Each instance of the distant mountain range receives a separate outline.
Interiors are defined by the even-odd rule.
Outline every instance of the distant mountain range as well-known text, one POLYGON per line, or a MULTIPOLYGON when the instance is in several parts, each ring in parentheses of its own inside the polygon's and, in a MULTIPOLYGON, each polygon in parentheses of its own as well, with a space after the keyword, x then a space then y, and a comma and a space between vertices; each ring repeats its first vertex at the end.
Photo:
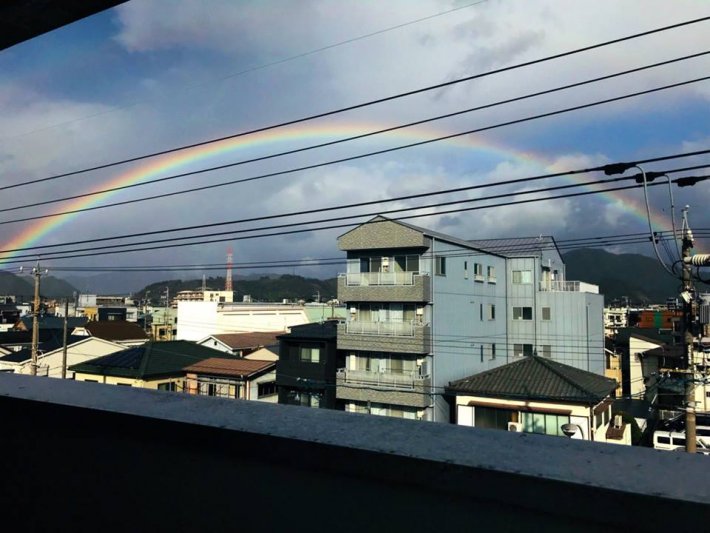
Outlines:
MULTIPOLYGON (((563 257, 567 265, 567 279, 583 281, 599 285, 607 303, 625 297, 632 303, 660 303, 678 294, 678 281, 665 272, 655 259, 639 254, 613 254, 600 249, 580 249, 565 253, 563 257)), ((41 290, 43 296, 53 298, 71 297, 74 292, 105 294, 132 294, 141 299, 150 290, 150 299, 156 303, 169 286, 171 296, 182 290, 195 290, 202 286, 202 279, 157 281, 145 286, 146 276, 140 273, 122 273, 117 275, 105 274, 89 277, 69 277, 65 280, 50 276, 43 276, 41 290)), ((319 296, 324 301, 336 297, 337 283, 335 278, 323 280, 292 275, 272 275, 239 276, 235 281, 236 299, 241 302, 243 295, 250 295, 254 301, 279 301, 285 298, 291 300, 314 300, 319 296)), ((29 301, 33 294, 33 279, 29 276, 22 276, 0 271, 0 294, 21 296, 29 301)), ((206 285, 211 288, 220 289, 225 285, 225 277, 207 278, 206 285)))
MULTIPOLYGON (((313 301, 320 297, 321 301, 326 301, 336 297, 337 289, 337 282, 335 278, 324 280, 285 274, 280 276, 262 276, 257 279, 238 279, 234 282, 235 296, 235 301, 242 301, 244 295, 250 295, 253 301, 279 301, 283 299, 313 301)), ((136 298, 144 298, 146 291, 150 291, 149 298, 153 303, 158 303, 160 297, 169 289, 171 297, 181 290, 196 290, 202 286, 202 280, 168 280, 151 284, 142 289, 135 294, 136 298)), ((206 279, 206 287, 217 290, 223 290, 225 283, 225 278, 221 277, 211 278, 206 279)))
MULTIPOLYGON (((15 296, 25 301, 31 301, 34 295, 34 279, 30 276, 20 276, 12 273, 0 271, 0 295, 8 295, 15 296)), ((41 278, 40 292, 42 296, 50 298, 71 298, 76 290, 72 285, 64 280, 48 275, 41 278)))
POLYGON ((599 249, 581 249, 562 254, 566 264, 567 280, 580 280, 600 286, 600 291, 605 297, 605 302, 609 303, 613 300, 627 297, 631 303, 664 303, 667 298, 677 296, 679 281, 668 274, 655 258, 637 254, 615 254, 599 249))

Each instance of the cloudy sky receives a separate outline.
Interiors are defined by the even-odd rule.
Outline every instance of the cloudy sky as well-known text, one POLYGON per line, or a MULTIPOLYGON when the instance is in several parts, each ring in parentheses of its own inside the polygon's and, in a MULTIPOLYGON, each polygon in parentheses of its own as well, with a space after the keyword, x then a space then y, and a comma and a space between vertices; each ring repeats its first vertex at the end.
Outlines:
MULTIPOLYGON (((0 52, 0 185, 25 182, 258 128, 504 67, 710 14, 708 3, 696 0, 582 0, 489 0, 481 2, 440 0, 337 1, 132 0, 126 4, 0 52)), ((271 155, 478 106, 708 50, 709 21, 429 92, 193 150, 2 191, 0 218, 0 250, 25 248, 246 219, 436 191, 622 161, 629 161, 710 148, 710 80, 604 105, 357 160, 145 202, 132 200, 273 173, 408 144, 710 75, 709 55, 593 84, 338 145, 151 184, 160 177, 271 155), (148 184, 107 194, 19 209, 15 208, 133 183, 148 184), (21 219, 116 203, 123 205, 36 220, 21 219)), ((415 224, 471 239, 552 234, 559 240, 645 231, 642 190, 626 191, 412 219, 415 224)), ((52 266, 136 266, 223 263, 228 245, 234 247, 235 263, 339 257, 335 239, 345 228, 131 253, 43 261, 52 266)), ((100 246, 256 228, 482 197, 493 194, 575 183, 570 177, 509 188, 493 188, 309 215, 50 249, 13 252, 14 257, 61 250, 84 254, 100 246)), ((676 191, 676 205, 691 205, 690 220, 694 228, 710 227, 708 182, 676 191)), ((657 228, 669 229, 668 190, 658 187, 649 190, 657 228)), ((710 155, 646 165, 648 169, 667 170, 710 162, 710 155)), ((302 274, 331 275, 343 267, 301 268, 302 274)), ((611 248, 615 251, 650 252, 647 245, 611 248)), ((576 177, 577 182, 601 178, 599 173, 576 177)), ((476 204, 422 210, 433 213, 476 204)))

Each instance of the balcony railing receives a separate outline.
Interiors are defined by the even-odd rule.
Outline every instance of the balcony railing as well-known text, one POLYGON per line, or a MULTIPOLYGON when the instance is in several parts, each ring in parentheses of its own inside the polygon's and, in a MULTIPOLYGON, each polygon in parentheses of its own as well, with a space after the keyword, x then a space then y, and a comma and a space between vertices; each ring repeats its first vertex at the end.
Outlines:
POLYGON ((354 273, 340 274, 339 277, 345 278, 347 286, 410 286, 415 284, 415 276, 429 276, 425 273, 413 272, 365 272, 361 273, 354 273))
POLYGON ((579 281, 553 281, 540 281, 540 291, 557 292, 581 292, 599 294, 599 286, 579 281))
POLYGON ((413 321, 393 322, 389 321, 375 322, 353 321, 346 321, 346 333, 351 334, 371 335, 382 336, 413 337, 415 334, 415 326, 419 324, 413 321))
POLYGON ((382 388, 389 388, 399 390, 414 390, 415 385, 425 385, 425 382, 431 377, 428 375, 422 375, 417 371, 413 371, 400 373, 388 372, 379 372, 360 370, 351 370, 344 368, 337 370, 337 379, 348 384, 368 386, 376 386, 382 388))

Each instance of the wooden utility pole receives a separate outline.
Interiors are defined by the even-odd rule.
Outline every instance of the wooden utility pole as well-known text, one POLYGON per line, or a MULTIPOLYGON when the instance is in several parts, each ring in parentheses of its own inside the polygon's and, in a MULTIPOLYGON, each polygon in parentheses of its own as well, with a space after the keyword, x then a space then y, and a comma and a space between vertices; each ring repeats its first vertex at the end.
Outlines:
POLYGON ((66 299, 65 304, 63 330, 63 344, 62 365, 61 378, 66 380, 67 360, 67 352, 68 330, 68 299, 66 299))
MULTIPOLYGON (((41 271, 39 260, 32 271, 32 273, 35 279, 34 290, 33 313, 32 347, 31 350, 31 375, 36 376, 37 374, 38 348, 39 342, 39 323, 40 297, 40 279, 43 272, 41 271)), ((47 273, 46 269, 43 273, 47 273)))

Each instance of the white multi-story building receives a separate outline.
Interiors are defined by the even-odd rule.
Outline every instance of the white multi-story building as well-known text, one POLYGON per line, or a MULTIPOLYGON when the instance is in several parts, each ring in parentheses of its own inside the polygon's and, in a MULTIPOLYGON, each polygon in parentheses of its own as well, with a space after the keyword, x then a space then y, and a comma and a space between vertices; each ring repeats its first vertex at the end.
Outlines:
POLYGON ((339 248, 347 252, 347 272, 338 279, 338 300, 345 302, 349 312, 348 320, 339 326, 337 346, 346 353, 346 366, 337 373, 337 398, 345 403, 345 410, 448 422, 451 408, 441 393, 450 382, 535 354, 604 376, 603 298, 595 285, 566 280, 563 261, 551 237, 486 241, 468 241, 383 217, 378 217, 338 237, 339 248))

